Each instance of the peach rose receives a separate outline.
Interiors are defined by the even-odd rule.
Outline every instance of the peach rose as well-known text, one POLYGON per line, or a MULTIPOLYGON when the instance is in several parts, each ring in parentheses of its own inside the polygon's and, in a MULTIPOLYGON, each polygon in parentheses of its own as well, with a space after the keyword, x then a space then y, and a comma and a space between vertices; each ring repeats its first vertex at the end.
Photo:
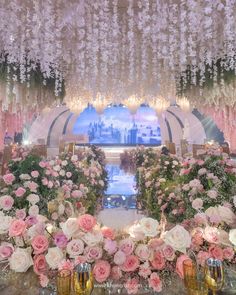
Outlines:
POLYGON ((121 269, 126 272, 132 272, 136 270, 139 266, 140 263, 138 257, 134 255, 129 255, 131 256, 127 256, 125 261, 124 264, 121 265, 121 269))
POLYGON ((115 237, 115 233, 113 229, 108 227, 103 227, 102 226, 101 231, 104 237, 105 238, 113 240, 115 237))
POLYGON ((182 279, 184 278, 183 265, 184 260, 186 260, 190 258, 187 255, 183 254, 179 257, 178 258, 176 262, 176 271, 177 273, 180 277, 182 279))
POLYGON ((92 230, 96 224, 96 219, 91 215, 89 214, 85 214, 83 215, 78 218, 78 223, 81 229, 85 231, 86 232, 88 232, 92 230))
POLYGON ((161 251, 157 251, 154 253, 153 260, 152 259, 151 263, 154 269, 161 270, 165 267, 165 259, 161 251))
POLYGON ((151 288, 156 292, 161 292, 162 290, 162 282, 158 274, 154 272, 153 272, 148 280, 149 286, 151 288))
POLYGON ((39 275, 46 272, 47 268, 47 265, 46 260, 44 255, 38 255, 34 257, 34 264, 33 269, 34 267, 34 272, 38 275, 39 275))
POLYGON ((49 245, 48 241, 46 237, 42 235, 38 235, 34 237, 32 241, 32 244, 31 244, 34 250, 34 254, 40 254, 46 251, 47 250, 49 245))
POLYGON ((96 281, 100 283, 105 282, 109 276, 111 271, 111 267, 109 263, 108 262, 104 260, 100 260, 95 263, 93 270, 93 274, 95 278, 96 281))
POLYGON ((9 230, 9 235, 10 237, 14 237, 23 235, 26 229, 26 225, 25 221, 21 220, 14 220, 11 224, 9 230))

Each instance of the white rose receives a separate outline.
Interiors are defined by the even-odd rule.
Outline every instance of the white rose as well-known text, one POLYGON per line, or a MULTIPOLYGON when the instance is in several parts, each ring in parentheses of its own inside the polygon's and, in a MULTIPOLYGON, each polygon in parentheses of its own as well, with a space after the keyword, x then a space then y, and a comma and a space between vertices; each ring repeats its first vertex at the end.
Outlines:
POLYGON ((70 241, 67 245, 66 250, 69 255, 71 258, 75 258, 83 253, 84 249, 84 242, 82 240, 78 239, 74 239, 70 241))
POLYGON ((94 246, 98 244, 103 241, 103 236, 101 232, 99 231, 95 231, 93 232, 89 232, 84 235, 83 238, 82 238, 85 243, 89 246, 94 246))
POLYGON ((39 213, 39 207, 36 205, 34 205, 30 207, 29 210, 29 215, 33 216, 37 216, 39 213))
POLYGON ((52 159, 49 163, 50 166, 53 166, 55 163, 54 159, 53 161, 52 159))
POLYGON ((45 257, 47 262, 51 269, 57 269, 59 264, 61 263, 64 257, 62 250, 56 247, 55 247, 47 249, 49 250, 45 257))
POLYGON ((55 165, 53 168, 54 171, 59 172, 61 169, 60 165, 55 165))
POLYGON ((64 177, 66 173, 65 170, 61 169, 63 170, 60 170, 59 174, 61 174, 59 175, 64 177))
POLYGON ((31 194, 27 196, 27 199, 29 202, 30 203, 33 205, 34 205, 40 201, 40 199, 38 195, 34 194, 31 194))
POLYGON ((31 252, 29 248, 27 249, 17 248, 10 258, 9 257, 10 269, 11 269, 16 272, 26 272, 29 268, 29 267, 33 265, 33 261, 31 256, 31 252))
POLYGON ((233 196, 233 202, 235 209, 236 207, 236 196, 233 196))
POLYGON ((229 239, 231 243, 235 246, 236 246, 236 229, 232 229, 231 231, 230 229, 229 235, 229 239))
POLYGON ((10 225, 12 221, 12 217, 3 215, 1 216, 0 225, 0 234, 6 234, 9 230, 10 225))
POLYGON ((158 232, 158 230, 159 224, 157 220, 150 218, 145 218, 147 217, 143 218, 139 221, 139 225, 140 224, 142 230, 146 237, 153 237, 157 236, 158 232))
POLYGON ((18 177, 22 180, 30 180, 31 178, 32 177, 28 174, 22 174, 18 177))
POLYGON ((164 240, 166 244, 172 246, 173 249, 179 251, 183 253, 186 253, 186 248, 189 248, 191 244, 191 237, 188 231, 184 229, 185 228, 180 225, 177 225, 169 231, 165 233, 164 240))
POLYGON ((60 224, 61 227, 63 232, 66 236, 69 239, 78 235, 79 231, 79 226, 77 218, 70 218, 65 222, 60 224))
POLYGON ((178 163, 175 159, 173 162, 173 166, 174 164, 175 166, 179 164, 178 163))
POLYGON ((136 241, 139 241, 144 240, 145 236, 145 235, 140 224, 135 224, 131 226, 128 230, 128 232, 131 237, 132 238, 136 241))
POLYGON ((63 160, 61 163, 62 166, 67 166, 68 163, 67 160, 63 160))
POLYGON ((225 222, 225 223, 229 225, 234 224, 236 220, 236 216, 232 211, 230 208, 223 206, 218 206, 218 213, 221 218, 221 220, 225 222))

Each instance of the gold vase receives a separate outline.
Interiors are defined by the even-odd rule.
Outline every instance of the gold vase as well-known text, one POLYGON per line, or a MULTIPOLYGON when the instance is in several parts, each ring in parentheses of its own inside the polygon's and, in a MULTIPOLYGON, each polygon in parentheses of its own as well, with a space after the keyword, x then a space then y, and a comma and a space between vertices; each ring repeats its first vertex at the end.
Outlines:
POLYGON ((94 282, 90 264, 86 263, 82 263, 77 266, 73 274, 73 290, 75 295, 90 295, 92 292, 94 286, 94 282))

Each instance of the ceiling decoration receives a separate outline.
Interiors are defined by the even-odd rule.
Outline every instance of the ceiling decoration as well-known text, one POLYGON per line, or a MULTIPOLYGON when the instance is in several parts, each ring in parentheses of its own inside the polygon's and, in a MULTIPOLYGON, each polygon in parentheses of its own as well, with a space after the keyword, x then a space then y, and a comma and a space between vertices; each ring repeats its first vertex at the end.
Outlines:
MULTIPOLYGON (((135 96, 144 101, 149 101, 161 95, 170 101, 175 100, 175 94, 192 85, 203 87, 208 75, 216 82, 223 86, 224 82, 222 72, 230 71, 234 76, 236 68, 235 54, 236 40, 236 0, 230 0, 92 0, 40 0, 36 1, 26 0, 1 0, 0 5, 0 50, 6 58, 7 65, 15 64, 19 70, 19 75, 15 75, 14 79, 21 82, 30 82, 31 73, 38 64, 43 77, 42 83, 51 78, 55 79, 55 95, 58 96, 63 90, 63 81, 65 81, 67 97, 72 96, 76 98, 83 97, 92 103, 97 96, 108 97, 110 101, 120 102, 129 97, 135 96), (216 63, 220 60, 220 70, 216 63)), ((8 101, 2 104, 8 106, 8 101)))

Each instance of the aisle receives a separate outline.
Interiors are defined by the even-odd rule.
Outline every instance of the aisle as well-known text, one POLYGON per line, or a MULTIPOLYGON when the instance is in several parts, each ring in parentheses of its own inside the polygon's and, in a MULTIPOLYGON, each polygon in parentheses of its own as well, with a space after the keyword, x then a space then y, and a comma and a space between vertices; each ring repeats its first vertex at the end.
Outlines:
POLYGON ((103 149, 106 155, 106 159, 107 163, 106 167, 108 174, 109 181, 107 190, 103 200, 103 210, 99 214, 98 221, 104 225, 117 229, 121 229, 131 224, 135 221, 143 217, 142 214, 137 213, 136 206, 136 192, 135 185, 136 187, 135 175, 131 173, 125 171, 120 168, 120 154, 122 151, 121 147, 119 149, 115 148, 109 148, 103 149))

